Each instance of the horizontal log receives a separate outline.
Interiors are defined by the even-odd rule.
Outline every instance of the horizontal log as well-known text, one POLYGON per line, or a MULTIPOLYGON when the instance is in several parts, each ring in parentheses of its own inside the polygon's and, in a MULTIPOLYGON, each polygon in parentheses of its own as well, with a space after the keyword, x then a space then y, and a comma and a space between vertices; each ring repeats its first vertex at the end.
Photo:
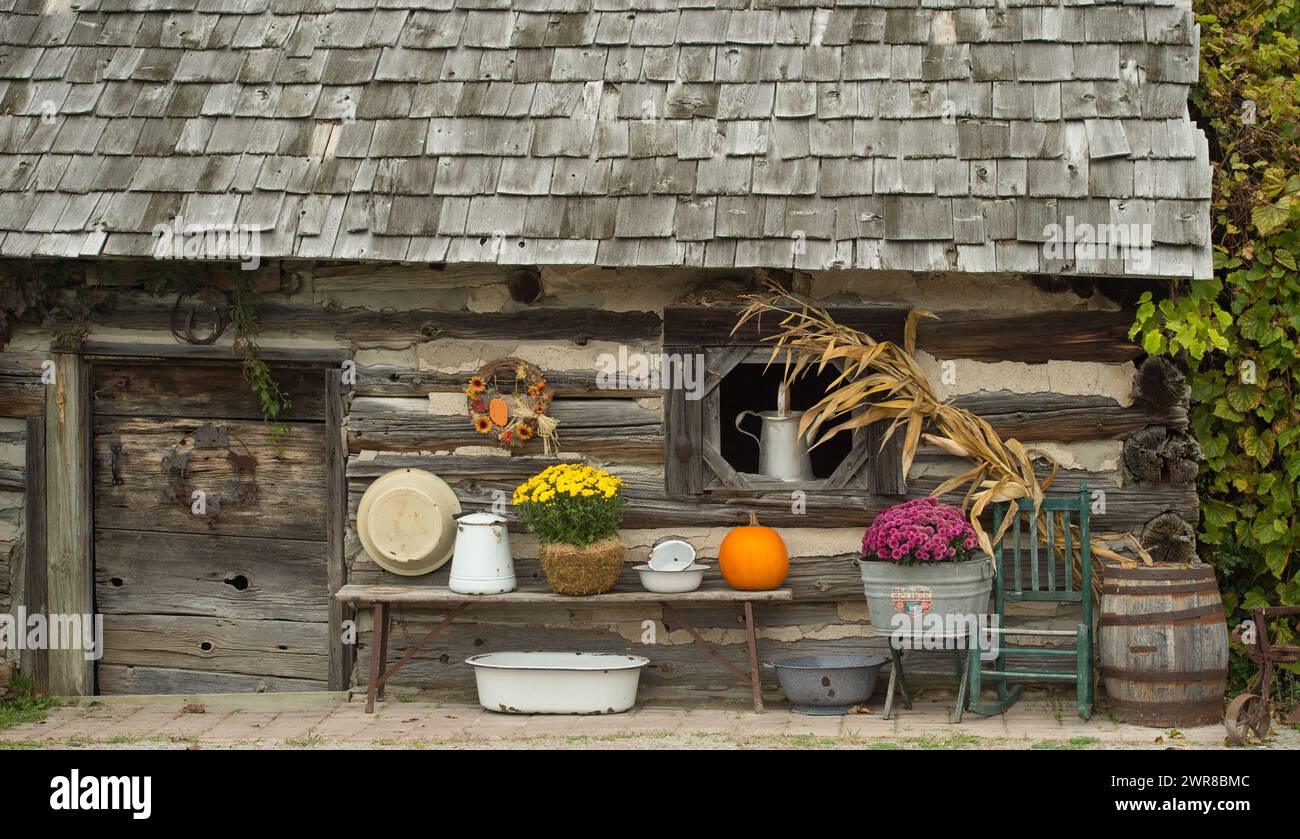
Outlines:
MULTIPOLYGON (((941 359, 960 358, 991 362, 1008 361, 1040 363, 1052 360, 1068 360, 1119 363, 1139 358, 1142 350, 1126 337, 1134 317, 1129 311, 1101 312, 1068 310, 1006 316, 991 316, 986 312, 941 312, 938 319, 921 319, 918 328, 918 347, 941 359)), ((669 306, 665 311, 665 340, 676 345, 722 345, 735 342, 760 344, 780 326, 779 317, 764 317, 761 323, 752 320, 741 333, 731 335, 740 306, 692 307, 669 306)), ((901 342, 906 310, 849 306, 827 308, 838 324, 860 329, 878 340, 901 342)))
MULTIPOLYGON (((219 362, 240 358, 229 345, 195 345, 160 342, 160 335, 147 341, 120 342, 96 340, 84 341, 71 351, 84 356, 112 359, 151 359, 186 362, 219 362)), ((322 366, 338 366, 352 357, 352 349, 345 347, 285 347, 268 344, 259 347, 258 358, 266 362, 322 366)), ((157 323, 141 329, 159 328, 157 323)))
POLYGON ((20 465, 0 464, 0 491, 26 492, 26 472, 24 466, 20 465))
POLYGON ((41 381, 41 362, 45 357, 29 353, 7 352, 0 350, 0 417, 23 417, 38 416, 44 413, 46 399, 45 386, 41 381))
POLYGON ((1125 407, 1111 398, 1099 396, 1076 396, 1047 393, 1019 394, 1000 392, 965 395, 954 398, 951 403, 975 413, 984 419, 1005 439, 1014 437, 1022 442, 1082 442, 1098 440, 1118 440, 1152 424, 1185 427, 1188 421, 1186 405, 1160 409, 1141 402, 1125 407))
MULTIPOLYGON (((238 362, 216 363, 143 362, 103 361, 92 365, 92 390, 95 394, 94 412, 96 416, 179 416, 205 418, 261 420, 262 412, 260 402, 238 362)), ((292 403, 280 418, 286 421, 324 421, 324 370, 271 363, 269 367, 272 377, 292 403)))
POLYGON ((96 607, 105 614, 159 614, 318 622, 327 620, 329 595, 325 551, 323 543, 281 539, 100 529, 96 529, 95 556, 96 607))
MULTIPOLYGON (((700 306, 674 306, 664 309, 664 329, 665 343, 675 346, 719 346, 733 344, 772 345, 767 339, 779 332, 782 316, 767 315, 749 320, 740 330, 735 329, 744 306, 734 305, 700 306)), ((854 306, 850 307, 830 307, 826 310, 838 324, 864 331, 877 340, 901 342, 908 309, 903 308, 854 306)))
POLYGON ((100 695, 151 695, 323 691, 329 688, 324 680, 300 679, 142 666, 105 665, 101 663, 97 672, 97 685, 100 695))
MULTIPOLYGON (((667 306, 663 322, 655 311, 624 312, 593 309, 532 306, 513 312, 480 313, 438 310, 375 310, 350 307, 316 306, 266 301, 258 307, 262 331, 333 338, 345 344, 445 338, 544 340, 561 338, 581 345, 594 340, 633 342, 657 339, 666 333, 676 345, 723 345, 735 340, 731 335, 740 306, 667 306)), ((1064 310, 998 317, 983 311, 940 312, 940 320, 923 319, 918 326, 918 347, 940 358, 1041 363, 1052 359, 1120 363, 1141 357, 1141 350, 1126 337, 1133 316, 1127 309, 1113 312, 1064 310)), ((167 330, 170 319, 170 302, 137 297, 119 300, 115 310, 95 317, 106 326, 133 329, 167 330)), ((865 306, 842 306, 829 309, 840 323, 864 330, 879 340, 902 339, 902 309, 865 306)), ((760 344, 759 325, 753 321, 738 340, 760 344)), ((763 318, 762 333, 770 333, 780 320, 763 318)))
MULTIPOLYGON (((1040 394, 984 393, 957 397, 953 403, 982 415, 1003 438, 1015 437, 1023 442, 1055 442, 1066 443, 1120 439, 1154 423, 1183 428, 1187 423, 1186 407, 1160 409, 1141 402, 1126 407, 1107 397, 1040 394)), ((661 439, 661 413, 631 400, 603 399, 556 399, 551 412, 560 422, 561 448, 599 457, 616 457, 629 462, 654 463, 662 462, 661 439)), ((391 403, 381 398, 361 397, 354 401, 350 421, 350 451, 422 451, 482 444, 483 438, 471 429, 467 418, 429 415, 417 403, 414 410, 385 410, 391 403)))
POLYGON ((287 438, 278 445, 269 438, 271 427, 265 423, 241 421, 217 423, 228 428, 230 448, 193 448, 193 432, 208 421, 196 419, 139 419, 104 417, 95 419, 93 475, 96 522, 102 526, 124 529, 271 537, 325 541, 325 453, 323 424, 290 424, 287 438), (192 513, 191 494, 196 489, 208 494, 208 508, 205 516, 192 513), (117 461, 121 484, 114 486, 111 447, 115 442, 123 446, 117 461), (182 472, 170 457, 193 451, 182 472), (230 461, 232 451, 239 458, 252 458, 242 472, 230 461))
MULTIPOLYGON (((551 413, 559 423, 558 433, 561 451, 573 451, 596 457, 617 457, 628 462, 650 463, 661 462, 663 450, 661 414, 630 400, 591 399, 587 400, 556 400, 551 413)), ((472 446, 494 445, 491 439, 475 431, 467 416, 441 416, 410 410, 383 410, 385 400, 363 398, 355 400, 349 418, 349 450, 354 453, 365 450, 388 451, 423 451, 472 446)), ((543 450, 541 441, 533 441, 522 448, 511 450, 511 454, 540 454, 543 450)))
MULTIPOLYGON (((568 308, 533 306, 513 312, 480 313, 467 311, 427 310, 381 310, 288 304, 266 300, 258 304, 258 319, 263 334, 280 333, 295 335, 328 336, 350 345, 369 342, 416 341, 448 338, 533 340, 538 339, 566 340, 581 345, 589 341, 640 341, 659 337, 662 326, 656 312, 624 312, 590 308, 568 308)), ((96 318, 97 322, 116 328, 166 330, 171 320, 170 303, 139 297, 120 300, 114 310, 96 318)))
POLYGON ((921 319, 918 329, 918 347, 940 359, 961 358, 987 362, 1010 361, 1042 363, 1052 360, 1065 360, 1120 364, 1142 356, 1142 350, 1128 338, 1127 332, 1133 321, 1133 312, 1122 310, 1114 312, 1080 311, 1045 312, 992 318, 973 313, 940 313, 940 320, 921 319))
POLYGON ((100 666, 123 665, 156 667, 260 676, 272 676, 325 681, 328 671, 328 625, 323 622, 276 621, 168 615, 104 615, 104 654, 100 666))
MULTIPOLYGON (((622 474, 627 505, 623 524, 626 528, 721 527, 745 523, 752 509, 765 523, 775 527, 865 527, 881 511, 905 499, 892 496, 874 496, 858 493, 806 492, 799 513, 790 492, 713 491, 687 499, 667 498, 660 474, 628 471, 622 474)), ((493 458, 382 454, 370 461, 353 460, 349 465, 351 516, 369 480, 394 468, 407 467, 428 469, 451 483, 465 509, 488 510, 499 490, 509 498, 516 486, 548 464, 537 458, 493 458)), ((1082 480, 1093 490, 1105 492, 1105 512, 1092 514, 1094 532, 1139 530, 1148 520, 1168 509, 1193 522, 1199 521, 1199 503, 1193 485, 1122 486, 1119 474, 1060 470, 1049 493, 1053 495, 1074 492, 1082 480)), ((908 482, 907 498, 925 497, 947 479, 962 462, 954 458, 918 458, 908 482)), ((956 504, 963 502, 961 493, 949 493, 943 500, 956 504)), ((619 475, 618 466, 604 464, 606 468, 619 475)))
MULTIPOLYGON (((354 394, 358 396, 407 397, 439 392, 461 392, 464 388, 469 374, 414 369, 390 365, 358 365, 354 394)), ((640 387, 637 381, 629 383, 625 375, 614 382, 615 388, 597 382, 598 370, 590 370, 545 371, 546 380, 558 397, 606 397, 637 398, 659 395, 660 391, 640 387)))

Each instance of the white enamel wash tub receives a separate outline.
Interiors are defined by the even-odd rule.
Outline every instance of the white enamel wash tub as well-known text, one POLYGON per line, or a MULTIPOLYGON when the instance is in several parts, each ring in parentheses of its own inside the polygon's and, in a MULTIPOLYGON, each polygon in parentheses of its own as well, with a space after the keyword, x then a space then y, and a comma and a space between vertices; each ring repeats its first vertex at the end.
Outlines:
POLYGON ((506 713, 605 714, 628 711, 635 703, 641 669, 650 662, 647 658, 629 655, 567 652, 498 652, 470 657, 466 662, 474 667, 480 704, 486 709, 506 713))

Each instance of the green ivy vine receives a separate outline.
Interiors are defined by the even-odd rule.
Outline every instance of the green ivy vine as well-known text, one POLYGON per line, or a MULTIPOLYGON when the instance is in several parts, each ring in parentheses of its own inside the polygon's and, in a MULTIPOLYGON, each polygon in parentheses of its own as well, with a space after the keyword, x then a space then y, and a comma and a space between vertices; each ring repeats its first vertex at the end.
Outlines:
MULTIPOLYGON (((1197 122, 1209 134, 1213 163, 1214 279, 1184 283, 1166 300, 1143 294, 1131 333, 1150 354, 1182 357, 1190 370, 1193 432, 1207 455, 1200 477, 1202 555, 1217 568, 1231 626, 1257 605, 1300 605, 1300 361, 1296 360, 1300 337, 1300 87, 1300 6, 1296 0, 1196 0, 1195 11, 1201 28, 1200 81, 1191 98, 1197 122)), ((1232 672, 1238 685, 1249 666, 1236 654, 1232 672)), ((1273 628, 1282 641, 1294 642, 1291 628, 1281 623, 1273 628)), ((1288 688, 1293 703, 1300 695, 1294 674, 1288 688)))
POLYGON ((259 307, 260 295, 252 273, 238 271, 213 273, 200 270, 180 272, 153 267, 121 266, 115 263, 96 264, 96 272, 109 282, 89 283, 80 264, 44 263, 39 264, 12 264, 0 278, 0 350, 8 344, 15 328, 21 325, 48 325, 54 327, 56 344, 75 347, 84 339, 96 317, 112 312, 125 278, 151 296, 179 299, 211 291, 230 302, 222 304, 233 330, 234 350, 241 358, 244 376, 258 401, 263 420, 271 424, 269 441, 279 456, 290 429, 282 419, 293 404, 261 357, 259 307))

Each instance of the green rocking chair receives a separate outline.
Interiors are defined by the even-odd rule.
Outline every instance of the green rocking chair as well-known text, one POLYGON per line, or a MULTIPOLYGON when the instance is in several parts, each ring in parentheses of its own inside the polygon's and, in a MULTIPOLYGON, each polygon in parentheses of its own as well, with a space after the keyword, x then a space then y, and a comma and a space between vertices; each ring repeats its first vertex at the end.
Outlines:
POLYGON ((1024 685, 1009 682, 1054 681, 1075 683, 1079 717, 1088 720, 1093 710, 1092 562, 1089 523, 1090 498, 1086 483, 1080 485, 1077 497, 1043 500, 1039 516, 1035 516, 1031 498, 994 505, 994 532, 999 531, 1009 510, 1016 517, 995 550, 994 614, 998 621, 989 634, 999 637, 993 669, 981 669, 980 634, 976 633, 969 650, 970 710, 986 716, 1003 713, 1019 699, 1024 685), (1082 620, 1073 630, 1013 629, 1005 628, 1005 606, 1010 601, 1075 602, 1081 604, 1082 620), (1074 637, 1073 647, 1035 646, 1009 647, 1000 640, 1007 636, 1074 637), (1020 657, 1073 658, 1071 668, 1009 668, 1008 655, 1020 657), (1073 573, 1073 523, 1078 524, 1080 569, 1078 586, 1073 573), (997 701, 982 701, 982 684, 988 680, 996 683, 997 701), (1039 526, 1045 528, 1045 541, 1039 538, 1039 526), (1027 545, 1020 539, 1027 532, 1027 545), (1058 532, 1063 544, 1057 545, 1058 532))

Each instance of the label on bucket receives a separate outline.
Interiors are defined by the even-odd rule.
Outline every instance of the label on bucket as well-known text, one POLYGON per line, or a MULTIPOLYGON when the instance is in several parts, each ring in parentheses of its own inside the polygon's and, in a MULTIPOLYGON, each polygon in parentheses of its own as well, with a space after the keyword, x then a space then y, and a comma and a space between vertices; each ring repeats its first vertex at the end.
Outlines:
POLYGON ((914 617, 921 617, 931 610, 932 596, 931 590, 928 586, 912 585, 894 586, 891 592, 891 601, 896 611, 906 613, 914 617))

